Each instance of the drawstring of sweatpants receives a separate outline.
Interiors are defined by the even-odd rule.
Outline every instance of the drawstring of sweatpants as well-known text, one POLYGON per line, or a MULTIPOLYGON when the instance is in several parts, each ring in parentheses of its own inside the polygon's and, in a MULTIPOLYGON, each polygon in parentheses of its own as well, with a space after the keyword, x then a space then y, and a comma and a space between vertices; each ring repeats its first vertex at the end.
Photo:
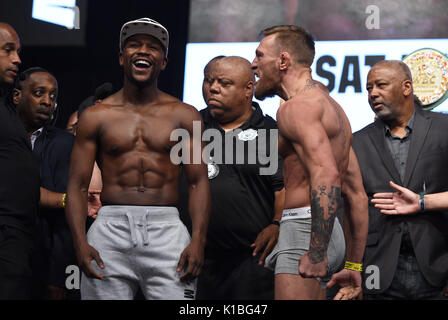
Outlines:
POLYGON ((146 246, 149 245, 149 234, 148 236, 150 226, 149 215, 149 209, 146 210, 145 219, 146 225, 144 227, 143 238, 144 242, 143 242, 145 247, 146 246))
POLYGON ((134 247, 136 247, 138 243, 136 234, 135 229, 136 228, 133 216, 128 212, 127 211, 126 215, 128 219, 130 231, 131 236, 131 240, 134 247))
MULTIPOLYGON (((138 244, 136 232, 136 226, 134 218, 130 212, 127 212, 126 215, 128 219, 131 237, 131 240, 134 247, 136 247, 138 244)), ((149 236, 148 234, 150 226, 149 211, 147 208, 144 220, 145 223, 143 233, 143 242, 144 246, 150 245, 149 244, 149 236)))

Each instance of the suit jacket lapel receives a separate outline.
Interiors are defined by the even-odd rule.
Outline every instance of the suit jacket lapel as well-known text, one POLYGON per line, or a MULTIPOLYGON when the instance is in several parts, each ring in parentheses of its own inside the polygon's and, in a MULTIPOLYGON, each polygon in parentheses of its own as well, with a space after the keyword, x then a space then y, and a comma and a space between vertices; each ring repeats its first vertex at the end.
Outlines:
POLYGON ((411 142, 409 150, 408 155, 405 174, 404 181, 404 186, 407 187, 415 167, 417 159, 424 144, 426 137, 431 125, 431 119, 416 107, 415 119, 414 123, 414 127, 411 138, 411 142))
POLYGON ((385 141, 385 137, 384 124, 380 121, 375 121, 368 133, 373 145, 377 149, 377 153, 381 159, 384 165, 395 183, 402 184, 402 182, 398 171, 395 167, 390 151, 385 141))
POLYGON ((43 151, 43 145, 44 141, 43 137, 44 133, 43 131, 35 141, 34 143, 33 154, 35 158, 39 165, 40 166, 41 159, 41 155, 43 151))

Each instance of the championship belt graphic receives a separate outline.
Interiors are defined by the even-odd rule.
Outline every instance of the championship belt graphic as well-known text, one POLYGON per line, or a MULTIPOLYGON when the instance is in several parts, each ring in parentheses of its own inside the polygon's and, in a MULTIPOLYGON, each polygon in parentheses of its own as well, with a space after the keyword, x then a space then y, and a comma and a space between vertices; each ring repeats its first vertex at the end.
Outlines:
POLYGON ((419 98, 425 110, 431 110, 441 104, 444 100, 448 98, 448 57, 444 54, 434 49, 426 48, 415 51, 407 56, 402 61, 407 64, 411 71, 413 79, 414 94, 419 98))

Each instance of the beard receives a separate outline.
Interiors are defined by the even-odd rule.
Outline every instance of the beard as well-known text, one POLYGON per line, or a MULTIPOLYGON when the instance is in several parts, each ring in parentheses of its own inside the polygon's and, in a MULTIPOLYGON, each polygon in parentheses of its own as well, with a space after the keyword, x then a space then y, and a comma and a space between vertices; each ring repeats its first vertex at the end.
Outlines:
POLYGON ((397 116, 392 110, 389 106, 390 105, 383 104, 383 109, 376 112, 373 110, 375 114, 376 117, 382 120, 387 122, 395 119, 397 116))
POLYGON ((263 83, 262 80, 259 80, 256 85, 254 93, 256 99, 262 101, 267 98, 274 97, 276 94, 276 90, 274 86, 269 86, 263 83))

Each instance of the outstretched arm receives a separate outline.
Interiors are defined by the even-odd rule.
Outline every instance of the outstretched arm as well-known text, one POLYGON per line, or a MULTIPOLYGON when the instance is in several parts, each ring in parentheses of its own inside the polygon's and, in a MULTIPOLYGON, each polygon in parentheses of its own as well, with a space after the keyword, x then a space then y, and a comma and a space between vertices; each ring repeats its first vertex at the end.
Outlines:
MULTIPOLYGON (((344 231, 346 242, 346 261, 359 264, 362 264, 368 230, 368 198, 364 190, 360 168, 355 153, 351 147, 350 151, 348 168, 343 183, 342 188, 344 203, 344 231)), ((337 300, 343 300, 356 299, 360 294, 362 290, 361 285, 361 272, 344 268, 343 270, 333 275, 327 286, 329 288, 337 283, 341 288, 334 299, 337 300)))
MULTIPOLYGON (((381 193, 374 194, 374 198, 370 201, 375 204, 375 207, 381 209, 381 213, 390 215, 403 214, 416 214, 421 210, 419 200, 419 195, 404 187, 398 185, 391 181, 390 184, 397 192, 381 193)), ((448 210, 448 192, 440 192, 442 193, 428 194, 424 194, 425 211, 438 210, 448 210)))

